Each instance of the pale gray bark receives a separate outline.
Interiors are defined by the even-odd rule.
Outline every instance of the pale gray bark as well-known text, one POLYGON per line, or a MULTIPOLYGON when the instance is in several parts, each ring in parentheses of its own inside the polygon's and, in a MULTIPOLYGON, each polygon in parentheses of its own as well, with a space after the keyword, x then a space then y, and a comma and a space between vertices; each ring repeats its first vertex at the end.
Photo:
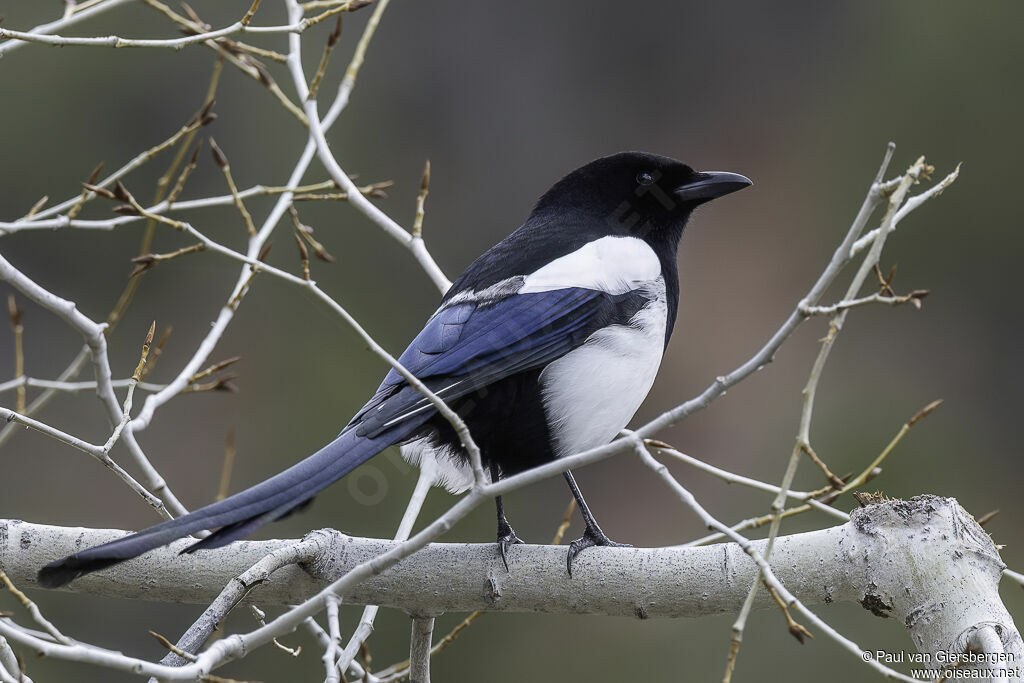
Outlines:
POLYGON ((434 617, 413 617, 411 625, 410 648, 410 660, 409 679, 410 683, 430 683, 430 660, 434 622, 434 617))
MULTIPOLYGON (((776 575, 804 605, 854 601, 879 616, 896 618, 906 625, 919 652, 1004 651, 1024 662, 1024 647, 1017 629, 998 596, 998 584, 1004 566, 990 538, 953 499, 922 495, 909 501, 887 501, 854 510, 848 524, 778 538, 770 561, 776 575)), ((693 617, 738 610, 757 570, 750 557, 734 543, 697 547, 591 549, 580 555, 571 580, 565 573, 565 547, 524 545, 513 547, 507 573, 492 544, 435 544, 429 545, 383 573, 348 589, 342 597, 346 604, 375 604, 403 609, 417 616, 478 610, 600 614, 639 617, 693 617)), ((225 586, 270 552, 295 544, 293 540, 239 542, 225 549, 177 555, 189 541, 181 541, 114 568, 76 580, 68 589, 92 594, 175 602, 210 603, 225 586)), ((302 601, 358 564, 391 549, 395 541, 353 538, 332 530, 318 530, 306 536, 302 564, 282 567, 247 596, 266 603, 287 604, 302 601)), ((32 587, 36 570, 50 560, 123 534, 117 531, 66 528, 3 520, 0 524, 0 568, 22 587, 32 587)), ((756 602, 760 608, 774 604, 765 592, 756 602)))

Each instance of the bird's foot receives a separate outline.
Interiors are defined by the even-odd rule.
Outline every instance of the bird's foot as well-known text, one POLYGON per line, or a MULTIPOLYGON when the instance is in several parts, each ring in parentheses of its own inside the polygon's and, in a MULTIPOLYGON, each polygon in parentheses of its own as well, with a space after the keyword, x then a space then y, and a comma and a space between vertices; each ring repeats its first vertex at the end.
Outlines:
POLYGON ((583 536, 570 544, 567 556, 567 568, 570 579, 572 575, 572 566, 573 560, 579 552, 587 548, 595 546, 618 547, 633 547, 629 544, 614 542, 602 531, 599 528, 595 529, 588 526, 583 536))
POLYGON ((499 526, 497 537, 497 541, 499 552, 507 573, 509 569, 507 559, 507 552, 510 547, 515 544, 523 544, 524 542, 517 536, 512 528, 507 522, 503 525, 499 526))

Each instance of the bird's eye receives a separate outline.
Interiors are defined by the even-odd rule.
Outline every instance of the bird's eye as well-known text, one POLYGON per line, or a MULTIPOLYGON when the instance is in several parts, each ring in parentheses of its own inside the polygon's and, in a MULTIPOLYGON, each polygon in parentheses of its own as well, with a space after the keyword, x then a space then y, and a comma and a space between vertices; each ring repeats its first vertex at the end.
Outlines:
POLYGON ((648 186, 654 183, 655 180, 652 174, 647 172, 640 172, 636 177, 636 181, 639 185, 644 186, 648 186))

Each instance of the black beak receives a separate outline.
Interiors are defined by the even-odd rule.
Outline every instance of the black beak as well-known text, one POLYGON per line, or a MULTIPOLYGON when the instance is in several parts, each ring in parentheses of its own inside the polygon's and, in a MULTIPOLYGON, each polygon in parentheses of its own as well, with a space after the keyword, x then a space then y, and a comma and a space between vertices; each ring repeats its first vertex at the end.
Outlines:
POLYGON ((697 180, 675 189, 674 194, 685 202, 705 202, 742 189, 751 185, 752 181, 745 176, 729 172, 700 172, 697 180))

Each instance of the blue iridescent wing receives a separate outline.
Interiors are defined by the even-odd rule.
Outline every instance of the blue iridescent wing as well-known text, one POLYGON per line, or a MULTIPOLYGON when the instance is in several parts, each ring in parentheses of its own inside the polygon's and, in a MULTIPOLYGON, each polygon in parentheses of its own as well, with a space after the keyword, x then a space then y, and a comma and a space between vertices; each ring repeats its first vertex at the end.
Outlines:
MULTIPOLYGON (((555 290, 512 295, 483 305, 472 301, 451 304, 436 313, 398 359, 402 365, 445 401, 453 400, 517 373, 543 366, 579 346, 597 329, 613 323, 625 324, 648 300, 638 293, 613 295, 593 289, 566 288, 555 290)), ((409 418, 433 411, 433 406, 395 371, 391 370, 374 396, 350 423, 362 435, 374 436, 409 418)))

